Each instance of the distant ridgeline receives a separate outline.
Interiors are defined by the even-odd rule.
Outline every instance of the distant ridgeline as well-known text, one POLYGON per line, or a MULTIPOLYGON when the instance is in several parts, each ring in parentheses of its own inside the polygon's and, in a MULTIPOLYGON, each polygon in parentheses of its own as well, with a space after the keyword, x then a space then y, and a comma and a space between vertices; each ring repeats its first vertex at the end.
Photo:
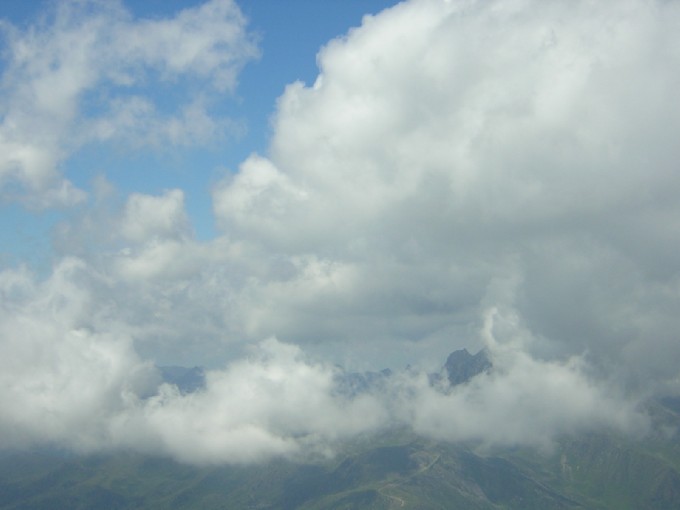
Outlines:
MULTIPOLYGON (((447 380, 450 386, 455 386, 466 383, 479 374, 490 371, 492 364, 485 349, 481 350, 472 356, 465 348, 453 352, 449 355, 446 362, 439 373, 429 374, 430 385, 440 385, 447 380)), ((339 393, 348 396, 355 396, 373 389, 378 389, 384 386, 387 380, 395 374, 391 369, 385 369, 378 372, 340 372, 336 378, 339 393)))
MULTIPOLYGON (((465 383, 482 372, 487 372, 493 367, 485 348, 472 355, 464 348, 453 352, 449 355, 440 373, 432 374, 429 377, 431 384, 440 384, 446 380, 453 386, 465 383)), ((372 371, 364 372, 348 372, 340 371, 336 378, 337 393, 350 397, 366 392, 372 389, 379 389, 394 374, 392 370, 388 368, 377 372, 372 371)), ((181 394, 188 394, 205 388, 206 381, 204 369, 200 367, 160 366, 159 369, 163 382, 177 386, 181 394)))

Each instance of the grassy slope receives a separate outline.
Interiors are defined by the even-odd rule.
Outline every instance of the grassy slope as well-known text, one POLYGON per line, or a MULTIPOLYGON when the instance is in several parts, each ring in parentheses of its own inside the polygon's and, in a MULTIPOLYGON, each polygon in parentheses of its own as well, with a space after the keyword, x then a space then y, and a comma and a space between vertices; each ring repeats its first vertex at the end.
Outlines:
POLYGON ((622 510, 643 508, 665 510, 680 509, 680 442, 672 427, 680 424, 680 413, 666 408, 655 409, 659 433, 639 442, 605 432, 562 439, 551 454, 519 449, 480 453, 468 446, 445 444, 419 439, 403 431, 364 440, 348 446, 345 455, 324 463, 306 464, 278 461, 262 466, 194 468, 163 459, 126 454, 79 457, 45 453, 0 456, 0 509, 193 509, 294 509, 313 510, 417 508, 421 510, 448 509, 484 510, 505 509, 537 510, 566 509, 622 510))

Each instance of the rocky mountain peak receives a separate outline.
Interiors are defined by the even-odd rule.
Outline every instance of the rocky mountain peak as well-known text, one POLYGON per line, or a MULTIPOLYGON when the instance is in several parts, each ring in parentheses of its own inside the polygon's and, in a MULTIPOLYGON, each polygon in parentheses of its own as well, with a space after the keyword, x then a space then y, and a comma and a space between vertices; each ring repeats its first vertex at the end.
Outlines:
POLYGON ((493 366, 486 350, 482 349, 473 356, 465 348, 451 353, 448 357, 444 367, 449 382, 452 386, 465 383, 478 374, 488 371, 493 366))

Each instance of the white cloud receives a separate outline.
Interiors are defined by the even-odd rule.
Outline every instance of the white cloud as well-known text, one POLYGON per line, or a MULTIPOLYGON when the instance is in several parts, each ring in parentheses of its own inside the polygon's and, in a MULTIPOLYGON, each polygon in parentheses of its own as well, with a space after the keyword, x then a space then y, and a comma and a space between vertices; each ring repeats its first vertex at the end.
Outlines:
POLYGON ((178 349, 200 356, 205 341, 212 356, 222 344, 232 346, 270 336, 336 353, 351 347, 359 360, 369 356, 374 363, 400 364, 419 356, 437 360, 453 347, 479 345, 478 332, 484 310, 491 306, 514 307, 538 340, 526 349, 543 358, 588 354, 606 370, 632 374, 640 370, 662 380, 676 377, 676 314, 666 313, 677 305, 676 217, 673 126, 679 119, 673 100, 674 60, 672 20, 679 16, 674 5, 629 1, 612 8, 591 3, 536 5, 520 2, 480 4, 409 2, 366 20, 363 27, 328 45, 318 56, 322 74, 313 88, 291 85, 280 100, 270 158, 254 155, 213 190, 214 208, 225 237, 203 244, 191 240, 136 238, 137 245, 109 257, 99 269, 123 278, 116 287, 120 302, 130 303, 121 311, 142 338, 152 338, 166 354, 178 349), (647 99, 643 109, 630 97, 634 93, 647 99), (500 294, 498 282, 512 282, 500 294))
MULTIPOLYGON (((188 73, 209 79, 219 91, 234 88, 238 72, 246 59, 254 57, 257 53, 252 41, 244 32, 245 21, 236 4, 230 0, 211 0, 196 7, 182 10, 173 20, 146 20, 133 24, 119 25, 113 36, 120 46, 122 56, 160 70, 166 79, 172 79, 178 75, 188 73)), ((124 81, 130 79, 128 74, 124 81)))
POLYGON ((334 381, 336 369, 307 360, 299 348, 272 339, 261 343, 248 358, 208 373, 206 390, 185 396, 166 383, 154 397, 158 376, 150 365, 139 360, 129 336, 110 310, 102 310, 94 290, 101 277, 87 268, 82 261, 71 259, 62 261, 49 280, 39 284, 26 269, 0 272, 0 290, 3 298, 0 313, 1 360, 0 397, 4 409, 0 422, 0 448, 14 448, 42 444, 58 444, 82 451, 99 451, 122 446, 169 455, 188 463, 250 462, 281 455, 325 454, 339 440, 358 433, 374 430, 385 421, 386 413, 378 399, 368 396, 350 400, 335 394, 334 381))
POLYGON ((257 314, 261 332, 289 340, 325 338, 331 321, 334 337, 350 343, 363 332, 362 342, 399 336, 388 324, 400 324, 411 339, 444 339, 455 331, 461 344, 472 345, 482 311, 489 305, 514 306, 540 341, 532 348, 544 355, 577 355, 587 350, 602 363, 636 370, 649 358, 655 377, 675 377, 678 369, 653 354, 662 348, 670 361, 680 359, 680 350, 670 347, 679 325, 671 313, 661 321, 651 302, 670 310, 678 304, 677 286, 678 262, 669 255, 677 251, 677 198, 680 182, 674 165, 680 155, 672 135, 680 126, 680 111, 673 95, 678 78, 676 32, 680 14, 676 3, 625 1, 614 6, 589 2, 444 2, 423 0, 404 3, 364 21, 363 26, 328 44, 318 56, 321 73, 313 88, 293 83, 279 100, 269 158, 253 157, 244 163, 239 173, 214 189, 215 210, 226 234, 287 258, 305 275, 300 260, 321 261, 328 267, 341 268, 360 284, 331 293, 306 291, 304 303, 295 301, 298 278, 258 286, 267 312, 257 314), (494 304, 493 283, 504 280, 516 282, 514 290, 494 304))
POLYGON ((366 393, 348 398, 337 385, 339 369, 311 359, 298 347, 270 339, 251 347, 248 356, 208 372, 205 389, 185 395, 172 385, 161 384, 153 366, 141 361, 115 309, 102 309, 101 293, 96 286, 107 283, 79 259, 62 260, 48 280, 39 284, 25 268, 0 272, 2 303, 0 310, 0 402, 4 403, 0 424, 0 448, 16 448, 58 444, 84 453, 123 448, 170 456, 180 461, 197 464, 246 463, 282 456, 296 459, 330 455, 347 439, 380 432, 385 427, 404 425, 421 434, 447 440, 476 440, 492 445, 549 445, 556 434, 574 432, 595 426, 613 426, 624 431, 644 431, 645 419, 613 390, 586 375, 575 358, 566 362, 541 362, 531 358, 522 349, 528 333, 509 318, 490 313, 484 332, 495 366, 494 371, 475 378, 470 383, 443 391, 428 385, 426 373, 401 372, 366 393))
POLYGON ((24 269, 0 272, 1 307, 0 346, 0 400, 4 409, 0 421, 0 445, 4 448, 40 444, 62 444, 84 450, 100 449, 106 442, 106 429, 112 412, 123 408, 125 393, 143 393, 153 381, 151 367, 142 363, 134 351, 130 338, 112 329, 109 322, 104 330, 96 328, 97 317, 101 315, 100 305, 93 302, 90 282, 93 276, 83 262, 76 259, 65 259, 56 267, 50 279, 40 284, 24 269))
POLYGON ((124 239, 135 243, 155 238, 175 237, 185 235, 188 228, 188 220, 184 208, 184 195, 182 191, 177 189, 166 191, 161 197, 157 197, 135 193, 129 197, 126 204, 121 227, 121 233, 124 239))
MULTIPOLYGON (((213 189, 214 211, 223 234, 204 244, 191 238, 180 189, 155 196, 135 194, 109 216, 99 252, 61 243, 66 258, 43 284, 23 270, 3 272, 6 353, 28 348, 20 364, 6 375, 2 402, 13 399, 18 388, 27 393, 4 419, 4 431, 49 411, 57 414, 57 429, 27 428, 26 437, 80 444, 63 430, 87 408, 102 419, 86 427, 105 444, 154 449, 190 462, 247 462, 271 456, 321 452, 336 440, 389 424, 408 424, 421 433, 451 440, 472 439, 493 444, 546 444, 557 434, 603 425, 634 432, 645 427, 634 406, 638 394, 677 383, 680 354, 678 231, 680 178, 677 172, 680 107, 675 99, 678 79, 680 7, 672 2, 625 0, 614 5, 587 1, 530 1, 448 2, 413 0, 366 19, 362 27, 327 45, 318 56, 321 74, 314 86, 290 85, 279 100, 270 154, 252 156, 213 189), (400 375, 382 392, 353 402, 334 394, 332 368, 303 356, 302 351, 329 354, 333 360, 398 366, 410 359, 439 360, 456 347, 487 345, 497 370, 441 394, 425 384, 424 374, 400 375), (206 391, 184 397, 168 386, 146 401, 130 389, 140 371, 146 358, 211 365, 206 391), (92 357, 91 365, 106 374, 80 408, 51 388, 76 388, 94 376, 86 367, 72 373, 62 368, 81 361, 79 356, 92 357), (282 340, 262 343, 254 358, 233 361, 249 346, 271 335, 282 340), (31 361, 47 338, 58 362, 31 361)), ((137 66, 153 66, 162 80, 181 70, 204 74, 220 89, 229 73, 213 61, 214 53, 188 52, 158 63, 171 31, 160 23, 147 53, 133 38, 125 51, 138 56, 137 66)), ((154 106, 127 95, 111 125, 96 117, 94 137, 116 138, 122 125, 133 134, 154 106)), ((105 78, 120 87, 138 77, 139 67, 125 67, 105 78)), ((62 227, 64 239, 79 239, 94 222, 62 227)), ((71 123, 66 102, 40 106, 71 123)), ((190 16, 227 12, 229 3, 215 4, 190 16)), ((49 163, 61 141, 57 140, 42 158, 49 163)), ((199 107, 199 132, 212 132, 210 121, 203 125, 199 107)), ((79 93, 64 93, 74 106, 79 93)))
POLYGON ((238 73, 246 61, 257 56, 257 50, 245 27, 245 21, 235 3, 230 0, 213 0, 194 8, 183 10, 175 18, 134 20, 119 1, 105 2, 92 0, 84 2, 60 2, 53 5, 40 21, 22 30, 4 21, 0 27, 5 36, 7 61, 2 77, 0 140, 0 189, 5 199, 19 200, 35 208, 74 204, 84 199, 84 192, 74 187, 61 173, 60 165, 83 144, 99 141, 121 140, 133 145, 170 143, 178 145, 203 144, 238 129, 231 120, 213 117, 209 112, 216 93, 233 90, 238 73), (159 111, 152 88, 187 86, 186 96, 174 111, 159 111), (202 93, 192 92, 191 83, 201 83, 202 93))
POLYGON ((483 332, 494 362, 494 370, 458 387, 439 389, 427 384, 427 374, 412 371, 397 374, 366 393, 347 398, 337 385, 338 369, 308 358, 299 347, 268 339, 251 348, 248 356, 207 373, 206 388, 186 395, 167 383, 158 387, 159 377, 151 365, 141 361, 115 309, 104 310, 96 287, 106 282, 78 259, 67 259, 60 263, 49 280, 39 284, 25 268, 0 272, 0 290, 3 304, 0 310, 0 401, 4 406, 0 424, 0 447, 11 448, 59 444, 85 453, 123 447, 172 457, 180 461, 197 464, 248 463, 276 457, 307 458, 311 455, 331 455, 343 441, 364 434, 378 433, 387 426, 406 425, 418 433, 444 440, 477 440, 489 445, 549 445, 556 435, 605 425, 626 431, 643 432, 647 421, 619 393, 585 374, 577 358, 561 362, 542 362, 532 358, 523 350, 528 334, 513 318, 490 312, 483 332))
POLYGON ((134 446, 143 448, 147 438, 160 444, 160 449, 184 461, 202 463, 249 462, 280 455, 325 454, 338 440, 367 431, 372 431, 384 423, 386 415, 381 403, 374 397, 366 396, 350 400, 334 394, 333 376, 334 370, 326 366, 306 361, 298 348, 270 339, 260 344, 253 358, 237 362, 220 371, 210 371, 207 376, 207 386, 204 392, 181 397, 169 387, 163 387, 161 393, 131 414, 121 432, 121 441, 128 441, 130 431, 126 426, 139 427, 139 443, 134 446))
POLYGON ((549 448, 557 436, 595 430, 604 427, 638 435, 647 431, 648 420, 635 409, 635 405, 619 395, 607 391, 607 387, 584 376, 578 357, 564 362, 541 362, 523 354, 510 366, 498 365, 498 372, 458 388, 447 394, 433 390, 423 377, 402 403, 406 421, 418 434, 450 441, 477 441, 490 446, 526 445, 536 447, 549 448))
POLYGON ((416 432, 446 440, 457 441, 479 441, 488 445, 527 445, 549 448, 556 436, 602 427, 611 427, 634 434, 647 432, 648 421, 637 408, 637 402, 628 400, 620 390, 599 378, 589 377, 585 359, 575 356, 559 361, 541 361, 527 354, 526 349, 533 340, 531 333, 525 330, 514 313, 492 309, 486 313, 483 335, 494 366, 492 372, 482 374, 467 384, 454 387, 446 392, 435 391, 422 377, 414 391, 402 403, 407 415, 406 419, 416 432))

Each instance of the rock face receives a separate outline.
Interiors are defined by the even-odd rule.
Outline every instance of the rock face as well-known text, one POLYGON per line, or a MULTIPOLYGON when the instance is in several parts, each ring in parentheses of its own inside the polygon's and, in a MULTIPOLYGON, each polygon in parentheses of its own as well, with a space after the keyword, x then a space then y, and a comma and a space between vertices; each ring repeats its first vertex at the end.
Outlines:
POLYGON ((384 369, 379 372, 365 372, 361 373, 355 372, 340 372, 335 376, 336 390, 341 396, 352 397, 374 390, 383 388, 386 382, 392 375, 392 371, 389 369, 384 369))
POLYGON ((461 349, 450 354, 444 366, 449 383, 453 386, 465 383, 475 376, 490 369, 492 365, 487 353, 484 349, 472 355, 465 349, 461 349))

